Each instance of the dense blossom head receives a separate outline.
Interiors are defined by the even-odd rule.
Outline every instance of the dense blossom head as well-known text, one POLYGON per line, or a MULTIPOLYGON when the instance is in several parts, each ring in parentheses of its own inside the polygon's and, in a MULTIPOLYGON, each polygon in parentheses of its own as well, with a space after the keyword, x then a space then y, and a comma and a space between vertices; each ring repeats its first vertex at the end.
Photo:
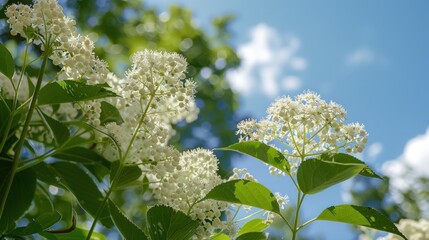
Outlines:
POLYGON ((367 133, 364 129, 363 125, 357 123, 345 124, 346 111, 339 105, 333 102, 328 103, 321 99, 319 95, 309 91, 307 91, 295 97, 295 99, 288 97, 281 98, 274 102, 267 110, 268 115, 265 120, 257 121, 252 119, 243 121, 238 124, 238 131, 241 141, 246 141, 251 140, 274 144, 280 147, 283 152, 290 160, 293 167, 296 168, 300 161, 309 157, 317 157, 317 155, 328 152, 336 152, 342 149, 349 153, 357 153, 362 152, 367 139, 367 133))
POLYGON ((209 236, 214 229, 224 228, 225 223, 221 221, 221 214, 226 208, 228 204, 212 200, 207 200, 194 204, 206 196, 211 189, 223 181, 217 173, 218 167, 218 160, 211 151, 203 149, 196 149, 185 152, 181 154, 179 164, 175 171, 168 173, 159 186, 154 192, 161 203, 172 207, 185 213, 189 212, 191 217, 195 219, 199 219, 203 224, 199 229, 197 234, 199 239, 209 236))
MULTIPOLYGON (((134 133, 137 132, 126 160, 128 162, 138 162, 142 161, 163 162, 169 153, 177 159, 178 154, 168 146, 168 141, 174 133, 171 124, 184 120, 190 121, 196 118, 198 111, 194 100, 195 86, 194 82, 190 80, 184 80, 187 63, 183 57, 175 53, 171 53, 152 51, 143 51, 135 54, 132 58, 132 65, 125 78, 119 78, 112 74, 108 74, 108 81, 112 91, 116 92, 119 98, 103 99, 118 109, 123 121, 119 122, 111 122, 101 127, 100 114, 101 103, 97 101, 88 102, 85 108, 88 112, 89 121, 95 126, 105 128, 107 133, 115 138, 124 153, 126 151, 134 133)), ((100 145, 102 151, 109 152, 107 156, 113 160, 118 158, 117 154, 112 154, 115 150, 109 145, 100 145)))
POLYGON ((5 13, 7 16, 12 35, 19 35, 31 42, 40 46, 43 51, 49 48, 50 58, 54 65, 61 66, 62 79, 85 79, 91 84, 104 83, 108 73, 107 64, 94 55, 94 43, 86 36, 79 35, 76 30, 75 21, 64 15, 62 7, 59 5, 57 0, 36 0, 32 6, 20 4, 13 4, 8 7, 5 13))

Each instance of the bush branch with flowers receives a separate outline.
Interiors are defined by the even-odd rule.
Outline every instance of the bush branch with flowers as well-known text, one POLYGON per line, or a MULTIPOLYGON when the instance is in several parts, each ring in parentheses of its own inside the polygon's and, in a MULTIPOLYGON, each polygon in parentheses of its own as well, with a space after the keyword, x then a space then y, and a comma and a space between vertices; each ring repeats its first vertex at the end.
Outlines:
POLYGON ((179 54, 146 50, 133 54, 130 67, 121 78, 110 72, 106 63, 94 55, 94 43, 76 30, 75 21, 65 16, 57 0, 38 0, 32 5, 14 4, 7 7, 6 13, 12 34, 25 38, 24 59, 22 66, 15 66, 13 57, 4 45, 0 43, 0 173, 0 239, 42 238, 53 239, 107 239, 103 234, 95 232, 99 223, 107 228, 116 228, 125 239, 267 239, 265 231, 276 215, 283 219, 295 240, 299 232, 312 222, 325 220, 363 226, 391 233, 407 239, 388 218, 371 208, 344 204, 327 208, 314 218, 303 223, 298 217, 306 196, 315 194, 359 174, 370 178, 381 178, 363 162, 348 154, 362 152, 368 135, 361 124, 345 124, 346 112, 339 104, 326 102, 313 92, 304 92, 293 99, 288 97, 278 99, 268 109, 268 116, 263 121, 245 120, 238 124, 239 142, 217 150, 233 151, 249 155, 267 164, 271 175, 289 177, 297 192, 297 205, 294 222, 290 222, 283 216, 280 210, 287 201, 287 196, 272 192, 253 178, 245 169, 234 169, 234 174, 228 179, 222 179, 218 174, 219 161, 212 151, 200 148, 181 152, 168 143, 174 133, 173 124, 182 121, 192 122, 197 116, 198 110, 194 97, 196 86, 194 81, 185 77, 187 61, 179 54), (73 216, 71 226, 59 230, 56 224, 62 217, 48 192, 51 186, 70 192, 79 206, 92 216, 92 223, 86 227, 73 216), (136 224, 115 201, 114 192, 142 185, 152 200, 141 224, 136 224), (267 212, 267 219, 256 218, 247 222, 238 230, 236 217, 241 208, 254 207, 267 212), (22 225, 26 212, 34 206, 46 210, 22 225), (60 70, 52 77, 45 72, 48 61, 60 70), (30 65, 37 66, 39 72, 35 79, 25 71, 30 65), (33 58, 27 54, 31 46, 41 50, 40 56, 33 58))

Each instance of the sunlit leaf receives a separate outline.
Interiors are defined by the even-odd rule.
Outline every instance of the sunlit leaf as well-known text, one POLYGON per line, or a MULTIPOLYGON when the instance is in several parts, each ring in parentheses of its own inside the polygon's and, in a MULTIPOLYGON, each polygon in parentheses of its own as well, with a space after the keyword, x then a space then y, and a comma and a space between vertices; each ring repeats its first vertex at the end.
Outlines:
POLYGON ((233 203, 246 205, 255 207, 274 212, 280 214, 280 211, 278 203, 275 197, 271 191, 267 188, 261 184, 252 181, 240 179, 241 180, 234 180, 223 183, 215 187, 208 193, 204 199, 211 199, 233 203))
POLYGON ((109 97, 116 97, 116 94, 100 86, 96 85, 88 85, 77 81, 69 80, 64 80, 55 82, 48 84, 41 89, 39 94, 38 103, 39 105, 52 104, 64 103, 91 100, 109 97))
POLYGON ((346 180, 360 173, 366 166, 365 164, 359 163, 343 164, 345 163, 328 162, 322 161, 318 159, 308 159, 301 163, 298 169, 297 176, 298 183, 300 188, 304 193, 309 194, 314 194, 332 186, 336 184, 346 180))
POLYGON ((344 205, 332 206, 324 210, 315 220, 322 220, 338 222, 346 223, 361 226, 363 226, 395 234, 407 239, 388 218, 376 210, 368 207, 349 205, 344 205))
POLYGON ((270 226, 266 223, 266 219, 256 218, 255 218, 244 224, 240 229, 236 235, 237 236, 239 236, 246 233, 253 232, 261 232, 270 226))
POLYGON ((236 240, 266 240, 267 238, 265 234, 261 232, 250 232, 243 234, 236 238, 236 240))
POLYGON ((270 146, 260 142, 254 141, 245 141, 241 142, 222 148, 218 148, 218 150, 225 150, 234 151, 248 155, 256 158, 286 173, 290 174, 290 167, 289 163, 282 153, 270 146))
POLYGON ((376 174, 373 170, 362 161, 351 155, 343 153, 336 153, 334 154, 324 154, 321 156, 321 160, 331 162, 335 162, 349 164, 356 163, 365 164, 366 166, 363 168, 359 174, 365 176, 369 177, 382 179, 383 178, 376 174))
POLYGON ((228 235, 221 233, 223 234, 217 234, 211 238, 209 239, 212 240, 231 240, 231 239, 228 235))

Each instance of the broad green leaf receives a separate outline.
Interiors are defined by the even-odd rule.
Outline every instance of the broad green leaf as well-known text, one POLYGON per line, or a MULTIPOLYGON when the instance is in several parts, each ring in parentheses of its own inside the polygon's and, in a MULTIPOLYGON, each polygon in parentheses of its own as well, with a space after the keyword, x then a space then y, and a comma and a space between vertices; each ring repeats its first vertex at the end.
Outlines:
POLYGON ((162 240, 186 240, 191 238, 195 234, 196 230, 201 224, 197 221, 192 219, 188 216, 181 212, 177 211, 170 207, 162 205, 158 205, 153 207, 148 211, 147 215, 147 219, 148 229, 151 239, 162 240))
POLYGON ((99 164, 106 167, 106 168, 110 168, 111 164, 112 163, 99 154, 87 148, 81 147, 74 147, 59 152, 54 154, 53 157, 74 162, 79 162, 83 164, 87 164, 90 165, 95 164, 99 164))
MULTIPOLYGON (((50 240, 69 240, 86 239, 86 235, 87 236, 89 231, 84 229, 77 228, 72 231, 68 233, 54 234, 46 232, 43 232, 39 234, 50 240)), ((109 240, 103 234, 95 232, 93 232, 91 236, 91 240, 109 240)))
POLYGON ((368 207, 350 205, 344 204, 345 205, 332 206, 324 210, 315 220, 322 220, 338 222, 346 223, 356 225, 363 226, 395 234, 407 239, 388 218, 376 210, 368 207))
MULTIPOLYGON (((115 183, 115 189, 120 189, 127 186, 129 184, 139 179, 142 174, 142 170, 136 165, 126 165, 121 167, 121 170, 119 174, 120 174, 115 183)), ((112 163, 111 173, 110 175, 111 181, 112 181, 117 172, 119 165, 119 161, 116 161, 112 163)))
POLYGON ((25 236, 41 232, 61 220, 61 216, 58 212, 54 211, 53 212, 49 212, 43 213, 36 219, 31 221, 30 222, 27 226, 14 229, 12 232, 8 233, 8 235, 13 236, 25 236))
MULTIPOLYGON (((56 162, 51 165, 59 175, 60 181, 63 184, 73 193, 83 208, 94 217, 97 213, 102 203, 104 197, 97 186, 94 182, 92 178, 81 168, 75 164, 66 162, 56 162)), ((99 219, 102 224, 109 228, 113 226, 107 206, 105 206, 101 212, 99 219)))
POLYGON ((38 221, 43 228, 44 229, 46 229, 50 227, 56 223, 60 220, 62 216, 56 211, 52 211, 54 212, 50 212, 42 213, 37 219, 37 223, 38 221))
POLYGON ((41 188, 43 188, 41 184, 37 185, 37 186, 34 198, 34 206, 38 213, 42 213, 46 212, 47 213, 56 211, 54 209, 54 208, 53 204, 50 198, 49 193, 47 190, 41 188))
POLYGON ((348 154, 342 153, 337 153, 335 154, 322 154, 321 159, 321 160, 330 162, 347 163, 358 163, 365 164, 365 168, 358 174, 365 176, 375 178, 384 179, 378 175, 368 166, 362 161, 348 154))
POLYGON ((69 139, 70 135, 70 133, 68 129, 65 125, 58 121, 54 119, 40 111, 40 112, 45 120, 47 124, 53 135, 56 143, 57 145, 58 146, 62 144, 69 139))
POLYGON ((143 240, 147 239, 146 235, 144 233, 141 229, 125 216, 123 212, 110 200, 109 201, 109 207, 110 211, 113 221, 123 237, 127 240, 143 240))
POLYGON ((63 187, 59 181, 59 176, 55 169, 50 165, 45 162, 42 162, 38 164, 32 167, 32 168, 35 172, 37 176, 37 179, 47 184, 52 185, 58 187, 63 187))
POLYGON ((236 240, 266 240, 267 238, 267 237, 264 233, 260 232, 250 232, 243 234, 236 238, 236 240))
POLYGON ((107 101, 103 101, 101 102, 101 106, 100 121, 102 125, 104 125, 111 122, 116 122, 114 123, 120 124, 124 122, 121 116, 119 111, 116 107, 111 104, 106 102, 107 101))
POLYGON ((261 184, 252 181, 240 179, 238 180, 234 180, 223 183, 215 187, 208 193, 204 199, 211 199, 233 203, 247 205, 259 208, 280 214, 280 211, 278 203, 275 197, 271 191, 267 188, 261 184))
POLYGON ((0 44, 0 72, 10 79, 12 79, 13 73, 14 75, 14 70, 15 66, 14 65, 14 61, 11 54, 5 46, 1 43, 0 44))
POLYGON ((270 146, 260 142, 254 141, 244 141, 246 142, 241 142, 222 148, 218 148, 218 150, 225 150, 234 151, 248 155, 256 158, 290 175, 290 167, 289 163, 282 153, 270 146))
POLYGON ((346 180, 360 173, 367 165, 360 163, 346 163, 326 162, 321 160, 315 159, 308 159, 300 164, 297 174, 297 178, 300 189, 306 194, 314 194, 332 186, 336 184, 346 180))
POLYGON ((95 85, 87 85, 83 83, 77 81, 69 80, 64 80, 52 83, 51 83, 44 86, 40 91, 38 101, 38 105, 53 104, 64 103, 91 100, 109 97, 116 97, 116 94, 102 87, 95 85))
POLYGON ((209 239, 212 240, 231 240, 231 239, 228 235, 221 233, 223 234, 218 234, 216 235, 209 239))
MULTIPOLYGON (((12 183, 12 185, 7 198, 3 214, 0 220, 0 233, 5 232, 15 226, 15 221, 21 217, 27 210, 30 206, 35 193, 36 187, 36 175, 32 169, 27 169, 16 174, 12 183)), ((4 161, 0 161, 1 166, 0 183, 0 198, 5 197, 4 190, 5 192, 5 179, 9 177, 10 171, 10 163, 4 161)))
POLYGON ((236 236, 239 236, 246 233, 253 232, 261 232, 270 226, 267 224, 265 219, 256 218, 251 220, 242 226, 238 233, 237 232, 236 236))

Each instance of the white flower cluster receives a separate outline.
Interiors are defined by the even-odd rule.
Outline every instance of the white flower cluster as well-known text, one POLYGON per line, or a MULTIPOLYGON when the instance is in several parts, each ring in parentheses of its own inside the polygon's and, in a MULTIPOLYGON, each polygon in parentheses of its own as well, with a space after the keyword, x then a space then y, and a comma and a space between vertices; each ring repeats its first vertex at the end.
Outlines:
MULTIPOLYGON (((123 123, 111 122, 104 126, 100 126, 100 101, 89 101, 84 108, 88 110, 91 122, 97 127, 104 128, 107 133, 115 138, 124 154, 128 151, 126 162, 140 163, 142 161, 164 164, 165 170, 158 164, 155 171, 162 175, 174 168, 167 159, 179 159, 179 152, 168 145, 168 141, 174 133, 171 124, 185 119, 190 121, 196 119, 198 112, 194 99, 195 85, 191 80, 184 81, 187 62, 180 54, 150 51, 143 51, 135 54, 132 59, 132 68, 128 70, 125 78, 120 79, 112 74, 108 75, 108 83, 112 86, 112 90, 118 94, 120 98, 103 99, 118 109, 123 119, 123 123), (128 146, 132 140, 132 148, 128 146)), ((115 148, 109 144, 105 145, 99 145, 99 150, 105 152, 105 156, 112 160, 118 159, 115 148)), ((144 169, 151 172, 151 169, 144 169)))
POLYGON ((326 103, 320 96, 313 92, 308 91, 299 95, 294 99, 287 97, 281 98, 274 102, 267 110, 268 115, 266 119, 259 121, 251 119, 243 121, 239 123, 237 132, 240 136, 240 141, 258 141, 274 145, 279 143, 286 148, 281 150, 291 163, 293 169, 296 169, 302 160, 311 157, 316 157, 322 153, 331 152, 336 152, 342 149, 349 153, 357 153, 362 152, 367 141, 367 133, 364 129, 363 125, 357 123, 345 124, 346 111, 341 106, 334 102, 326 103))
POLYGON ((93 52, 94 48, 93 42, 86 36, 82 36, 77 33, 75 25, 75 21, 65 16, 57 0, 36 0, 32 7, 21 4, 13 4, 8 7, 5 13, 8 19, 12 35, 20 35, 29 41, 41 46, 42 50, 50 49, 50 57, 54 65, 62 66, 63 78, 70 79, 86 79, 91 84, 104 83, 108 73, 107 64, 96 57, 93 52))
POLYGON ((180 157, 179 165, 174 172, 169 172, 161 182, 159 188, 154 190, 155 196, 159 199, 160 203, 170 206, 185 213, 188 213, 194 219, 198 219, 204 224, 198 228, 196 239, 207 239, 215 229, 222 229, 227 227, 225 222, 221 222, 221 214, 227 207, 227 203, 211 200, 207 200, 197 203, 200 200, 214 187, 223 181, 217 173, 218 167, 218 160, 211 151, 203 149, 196 149, 188 151, 182 153, 180 157))
MULTIPOLYGON (((421 219, 417 221, 416 220, 406 219, 402 219, 397 226, 400 231, 410 240, 429 240, 429 221, 427 220, 421 219)), ((392 234, 388 234, 387 236, 376 239, 379 240, 400 240, 403 238, 402 237, 392 234)))

